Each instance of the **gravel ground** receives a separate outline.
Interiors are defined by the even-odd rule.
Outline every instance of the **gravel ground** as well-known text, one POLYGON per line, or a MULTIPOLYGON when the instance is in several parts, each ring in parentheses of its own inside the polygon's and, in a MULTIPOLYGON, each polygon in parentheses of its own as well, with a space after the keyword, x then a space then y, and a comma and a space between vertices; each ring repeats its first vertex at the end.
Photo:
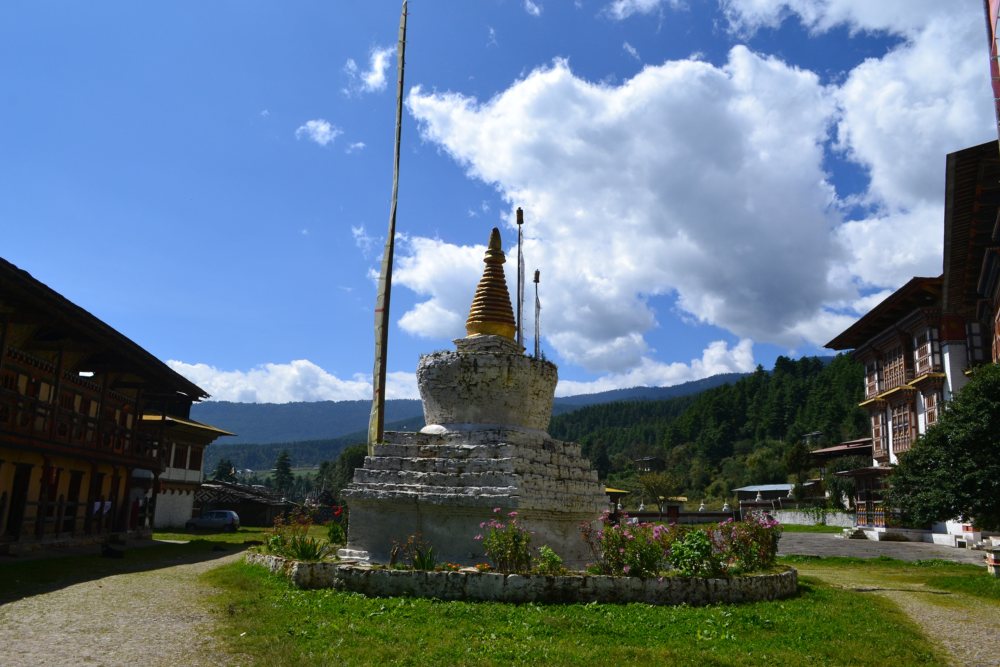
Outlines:
MULTIPOLYGON (((894 586, 879 579, 876 571, 810 569, 808 562, 796 566, 801 574, 815 576, 832 585, 888 597, 922 628, 927 637, 946 651, 952 665, 967 667, 1000 667, 1000 604, 985 600, 961 596, 920 586, 894 586)), ((939 559, 984 566, 984 552, 923 543, 847 540, 835 534, 785 532, 778 543, 781 555, 850 556, 864 558, 883 556, 909 561, 939 559)))
POLYGON ((198 574, 242 557, 241 553, 215 559, 133 573, 116 575, 72 585, 55 591, 28 597, 0 606, 0 664, 16 667, 55 666, 121 666, 130 665, 204 667, 230 664, 230 658, 217 650, 211 635, 212 620, 204 600, 212 591, 197 581, 198 574))

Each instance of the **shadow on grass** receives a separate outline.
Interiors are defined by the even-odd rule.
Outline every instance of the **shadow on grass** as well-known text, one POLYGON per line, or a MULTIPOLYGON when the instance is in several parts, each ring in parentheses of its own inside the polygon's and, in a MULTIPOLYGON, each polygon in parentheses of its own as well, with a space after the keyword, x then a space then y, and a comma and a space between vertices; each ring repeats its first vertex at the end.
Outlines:
POLYGON ((74 555, 63 555, 19 561, 14 558, 0 559, 0 604, 64 588, 76 584, 119 574, 133 573, 217 559, 242 551, 247 547, 243 543, 221 542, 205 538, 193 537, 192 541, 185 544, 151 542, 125 549, 120 558, 102 557, 98 548, 74 555))

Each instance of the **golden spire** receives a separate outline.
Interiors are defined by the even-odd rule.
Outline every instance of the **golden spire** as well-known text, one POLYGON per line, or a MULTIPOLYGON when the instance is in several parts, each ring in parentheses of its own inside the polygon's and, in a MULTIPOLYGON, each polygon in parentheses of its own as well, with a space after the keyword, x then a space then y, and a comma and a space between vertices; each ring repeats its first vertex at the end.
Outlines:
POLYGON ((499 229, 493 228, 484 261, 486 266, 482 277, 477 287, 466 324, 467 335, 484 334, 499 335, 513 340, 516 328, 503 268, 505 256, 502 250, 499 229))

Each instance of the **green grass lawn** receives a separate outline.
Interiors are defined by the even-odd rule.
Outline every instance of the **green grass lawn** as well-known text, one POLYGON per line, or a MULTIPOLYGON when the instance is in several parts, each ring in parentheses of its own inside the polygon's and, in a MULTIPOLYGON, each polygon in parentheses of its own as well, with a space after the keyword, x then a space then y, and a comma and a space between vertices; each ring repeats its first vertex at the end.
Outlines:
POLYGON ((301 591, 260 568, 234 562, 205 574, 206 582, 220 589, 213 602, 220 614, 219 636, 227 648, 257 665, 317 665, 321 664, 482 665, 518 664, 573 665, 663 664, 668 665, 940 665, 946 661, 905 616, 886 600, 826 586, 815 579, 802 578, 798 597, 783 601, 695 608, 597 604, 559 605, 448 602, 405 598, 378 599, 330 590, 301 591), (879 623, 863 622, 876 617, 879 623))
MULTIPOLYGON (((190 541, 204 540, 223 543, 243 543, 249 541, 264 541, 271 528, 257 527, 242 527, 236 532, 215 532, 180 530, 154 532, 153 536, 154 540, 190 541)), ((307 535, 316 538, 326 538, 328 530, 324 525, 311 525, 308 530, 307 535)))
POLYGON ((820 525, 801 525, 784 523, 780 525, 784 532, 807 533, 826 533, 841 534, 845 528, 836 526, 820 525))

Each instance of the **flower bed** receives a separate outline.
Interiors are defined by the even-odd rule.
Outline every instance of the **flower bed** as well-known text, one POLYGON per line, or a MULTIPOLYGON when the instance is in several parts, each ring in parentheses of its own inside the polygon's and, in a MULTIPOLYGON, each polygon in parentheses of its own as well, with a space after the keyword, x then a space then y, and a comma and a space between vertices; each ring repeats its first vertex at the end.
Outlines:
POLYGON ((404 596, 454 600, 489 601, 520 603, 528 602, 583 603, 591 602, 612 603, 637 602, 660 605, 734 603, 778 599, 793 596, 797 588, 797 573, 793 568, 782 572, 717 578, 680 576, 649 578, 581 575, 552 576, 467 572, 444 572, 383 569, 333 562, 301 562, 267 554, 247 553, 246 562, 264 566, 273 572, 286 575, 299 588, 329 588, 360 593, 374 597, 393 597, 404 596))

